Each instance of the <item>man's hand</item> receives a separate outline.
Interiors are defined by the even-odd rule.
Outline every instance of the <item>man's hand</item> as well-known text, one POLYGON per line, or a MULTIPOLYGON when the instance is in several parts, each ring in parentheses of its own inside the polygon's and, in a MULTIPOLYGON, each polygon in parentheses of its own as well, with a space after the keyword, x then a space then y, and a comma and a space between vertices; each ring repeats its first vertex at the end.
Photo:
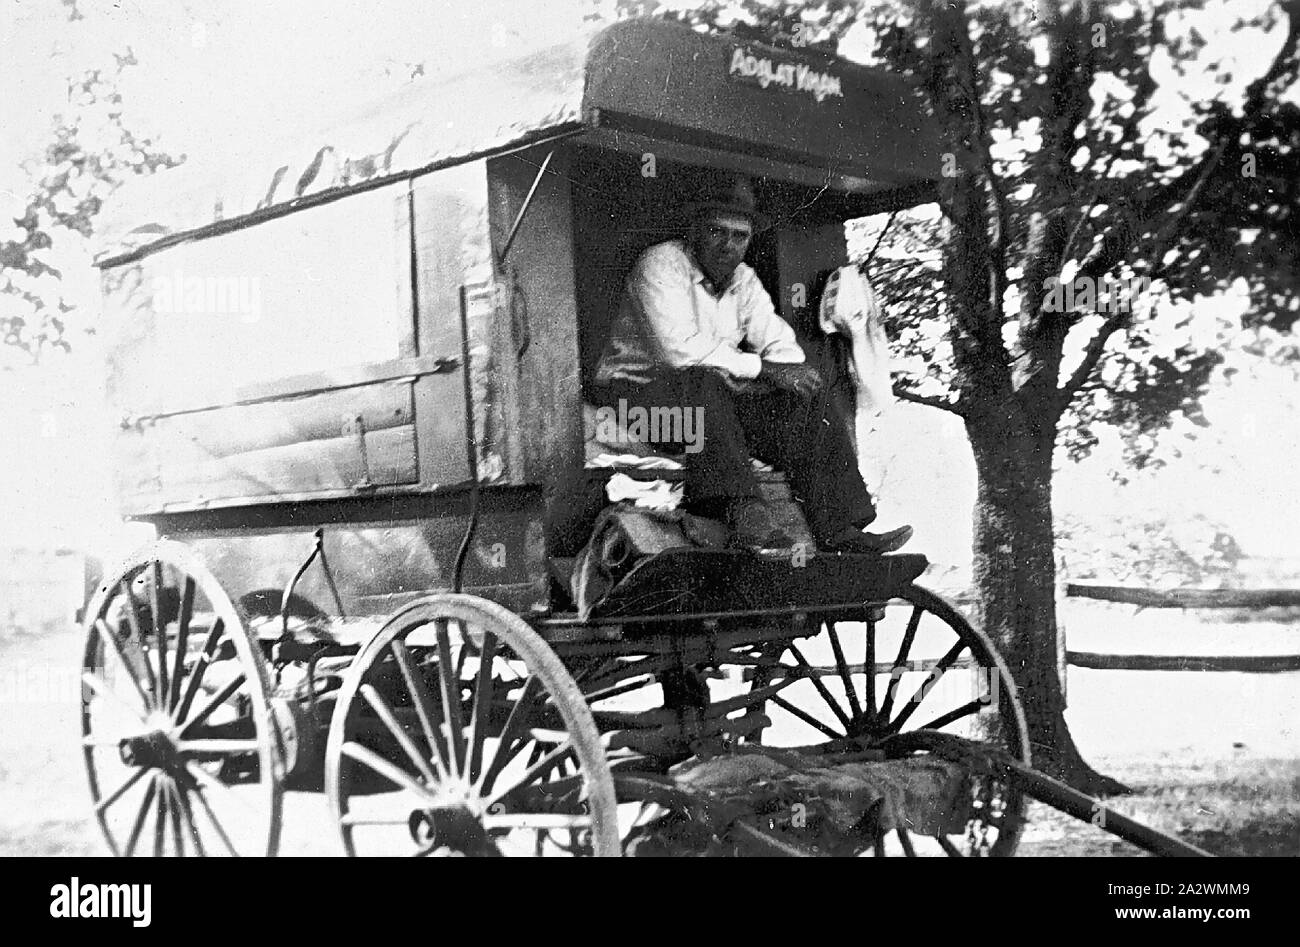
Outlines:
POLYGON ((817 371, 805 363, 785 363, 762 360, 758 379, 767 383, 781 390, 793 392, 809 398, 823 388, 825 382, 817 371))

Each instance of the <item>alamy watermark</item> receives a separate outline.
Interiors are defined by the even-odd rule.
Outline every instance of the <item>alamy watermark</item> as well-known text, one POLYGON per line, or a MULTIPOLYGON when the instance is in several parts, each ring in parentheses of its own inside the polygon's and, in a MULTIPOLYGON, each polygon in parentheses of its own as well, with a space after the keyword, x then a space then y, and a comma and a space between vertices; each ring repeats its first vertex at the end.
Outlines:
POLYGON ((1152 282, 1148 277, 1136 277, 1125 279, 1094 278, 1081 276, 1066 282, 1054 275, 1043 282, 1044 297, 1043 310, 1047 312, 1069 312, 1077 310, 1107 314, 1131 312, 1134 300, 1147 293, 1150 289, 1152 282))
POLYGON ((596 439, 605 444, 670 443, 682 445, 685 453, 692 454, 702 451, 704 438, 704 407, 629 405, 626 400, 620 398, 616 406, 601 406, 596 411, 596 439))
POLYGON ((148 883, 94 884, 82 883, 77 876, 72 876, 68 884, 57 884, 51 887, 50 916, 56 918, 129 918, 135 928, 148 927, 151 923, 152 884, 148 883))
POLYGON ((194 315, 238 315, 246 322, 256 322, 262 313, 260 280, 256 277, 240 276, 194 276, 177 269, 172 274, 155 277, 152 282, 153 308, 154 312, 194 315))

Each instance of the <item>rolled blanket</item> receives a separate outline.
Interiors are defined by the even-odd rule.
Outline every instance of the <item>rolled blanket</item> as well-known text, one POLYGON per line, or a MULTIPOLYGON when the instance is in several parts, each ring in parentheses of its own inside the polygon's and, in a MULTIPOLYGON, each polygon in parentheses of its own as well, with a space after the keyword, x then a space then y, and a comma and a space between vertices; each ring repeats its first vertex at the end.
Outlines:
POLYGON ((572 578, 572 593, 581 619, 586 619, 620 581, 643 559, 670 550, 688 548, 723 548, 729 534, 723 524, 676 510, 645 510, 623 502, 606 508, 597 519, 590 540, 577 558, 572 578))

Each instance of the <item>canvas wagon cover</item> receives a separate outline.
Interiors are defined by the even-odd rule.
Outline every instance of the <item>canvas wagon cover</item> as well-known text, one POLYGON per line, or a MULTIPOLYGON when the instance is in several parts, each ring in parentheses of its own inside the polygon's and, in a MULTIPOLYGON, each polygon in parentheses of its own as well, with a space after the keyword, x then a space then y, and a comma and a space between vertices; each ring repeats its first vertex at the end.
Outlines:
POLYGON ((424 80, 322 132, 286 143, 251 143, 243 153, 207 156, 124 186, 111 201, 100 224, 97 263, 108 266, 137 252, 246 222, 587 126, 682 141, 825 169, 829 177, 853 174, 878 186, 900 187, 938 177, 939 149, 933 129, 909 86, 899 77, 807 51, 780 49, 732 37, 703 35, 679 25, 650 20, 630 20, 526 56, 479 65, 454 77, 424 80))

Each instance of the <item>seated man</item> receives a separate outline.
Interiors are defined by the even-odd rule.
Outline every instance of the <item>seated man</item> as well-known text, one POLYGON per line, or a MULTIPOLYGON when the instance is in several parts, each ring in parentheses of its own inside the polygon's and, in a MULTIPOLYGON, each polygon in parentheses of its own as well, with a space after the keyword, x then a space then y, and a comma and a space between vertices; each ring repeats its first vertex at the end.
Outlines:
POLYGON ((640 256, 627 280, 621 306, 597 370, 592 398, 603 404, 660 408, 703 409, 703 439, 685 454, 687 503, 694 512, 726 520, 736 544, 753 549, 789 548, 792 540, 777 528, 763 500, 749 459, 751 454, 784 470, 820 548, 837 552, 882 553, 898 550, 913 534, 907 525, 880 535, 862 530, 877 514, 862 478, 844 421, 824 395, 822 377, 808 364, 790 326, 780 317, 753 269, 742 262, 755 228, 762 226, 749 181, 729 177, 689 206, 693 219, 688 237, 653 245, 640 256))

